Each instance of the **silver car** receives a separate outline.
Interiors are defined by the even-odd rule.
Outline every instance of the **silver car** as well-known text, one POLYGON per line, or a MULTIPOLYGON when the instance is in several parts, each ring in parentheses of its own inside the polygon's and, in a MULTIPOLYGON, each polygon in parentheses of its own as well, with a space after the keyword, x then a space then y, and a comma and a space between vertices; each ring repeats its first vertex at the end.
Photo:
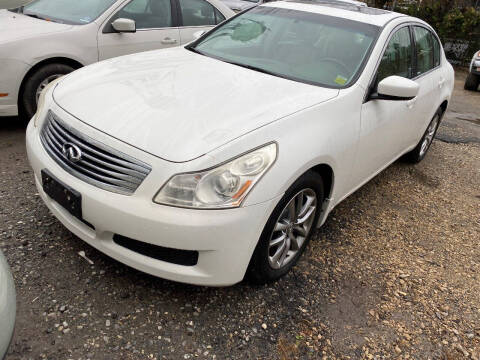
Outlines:
POLYGON ((476 91, 478 87, 480 84, 480 51, 477 51, 473 57, 470 65, 469 72, 464 87, 467 91, 468 90, 476 91))
POLYGON ((1 251, 0 252, 0 359, 4 359, 9 345, 12 339, 15 321, 16 307, 16 298, 13 278, 6 260, 1 251))

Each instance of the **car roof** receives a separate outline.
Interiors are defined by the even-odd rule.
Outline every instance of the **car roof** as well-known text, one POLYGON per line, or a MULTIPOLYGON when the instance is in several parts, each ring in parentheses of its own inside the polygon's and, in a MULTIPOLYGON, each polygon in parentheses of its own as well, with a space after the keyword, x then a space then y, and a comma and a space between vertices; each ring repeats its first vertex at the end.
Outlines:
POLYGON ((407 17, 406 15, 385 10, 368 7, 364 5, 359 5, 355 4, 350 1, 338 0, 281 0, 259 5, 264 6, 288 9, 322 14, 371 24, 382 27, 393 19, 400 17, 407 17))

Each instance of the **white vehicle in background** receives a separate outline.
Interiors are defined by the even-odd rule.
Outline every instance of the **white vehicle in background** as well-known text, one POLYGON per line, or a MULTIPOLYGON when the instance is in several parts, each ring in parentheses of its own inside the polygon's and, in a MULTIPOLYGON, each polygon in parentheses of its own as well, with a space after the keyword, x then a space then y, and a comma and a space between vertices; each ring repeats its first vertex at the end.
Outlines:
POLYGON ((315 228, 322 225, 331 209, 401 156, 418 163, 426 156, 452 94, 454 74, 434 30, 422 20, 382 10, 355 6, 345 8, 302 1, 277 1, 252 8, 230 19, 185 47, 136 54, 95 64, 54 81, 42 94, 38 112, 27 127, 27 152, 39 194, 50 210, 67 228, 95 248, 124 263, 151 274, 173 280, 204 285, 229 285, 241 281, 246 274, 256 282, 274 281, 287 273, 302 255, 315 228))
POLYGON ((221 0, 221 1, 236 13, 240 12, 267 2, 272 1, 270 0, 221 0))
POLYGON ((13 336, 16 313, 16 300, 14 283, 13 278, 6 260, 1 251, 0 252, 0 359, 4 359, 13 336))
POLYGON ((469 71, 469 73, 465 82, 464 88, 467 90, 476 91, 478 88, 480 84, 480 51, 479 51, 474 54, 474 55, 470 64, 469 71))
MULTIPOLYGON (((237 13, 259 5, 270 2, 276 0, 222 0, 227 6, 237 13)), ((305 0, 310 1, 318 4, 327 5, 338 7, 344 6, 351 7, 352 5, 357 6, 365 7, 368 5, 362 1, 350 0, 305 0)))
POLYGON ((227 18, 232 17, 235 13, 219 0, 86 0, 76 1, 48 0, 35 0, 29 4, 14 10, 0 10, 0 116, 14 116, 20 113, 29 119, 35 112, 39 95, 49 82, 78 68, 109 58, 148 50, 172 47, 188 43, 192 40, 195 32, 210 29, 227 18))

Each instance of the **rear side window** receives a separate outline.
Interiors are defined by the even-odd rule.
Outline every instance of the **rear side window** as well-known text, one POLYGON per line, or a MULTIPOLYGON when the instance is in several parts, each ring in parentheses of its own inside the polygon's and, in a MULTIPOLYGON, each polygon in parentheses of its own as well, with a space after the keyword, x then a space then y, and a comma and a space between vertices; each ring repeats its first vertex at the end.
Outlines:
POLYGON ((407 78, 412 78, 413 70, 413 66, 412 62, 413 56, 413 50, 409 27, 404 27, 397 31, 391 38, 384 53, 378 69, 376 84, 387 77, 395 75, 407 78))
POLYGON ((427 72, 435 67, 434 50, 434 38, 431 32, 425 28, 417 26, 413 26, 416 46, 416 60, 417 58, 416 76, 420 75, 427 72))
POLYGON ((219 21, 217 22, 215 11, 216 9, 209 3, 203 0, 179 0, 180 7, 182 15, 183 22, 183 26, 203 26, 216 25, 219 21))
POLYGON ((215 8, 216 24, 218 24, 222 22, 226 19, 224 15, 219 11, 215 8))

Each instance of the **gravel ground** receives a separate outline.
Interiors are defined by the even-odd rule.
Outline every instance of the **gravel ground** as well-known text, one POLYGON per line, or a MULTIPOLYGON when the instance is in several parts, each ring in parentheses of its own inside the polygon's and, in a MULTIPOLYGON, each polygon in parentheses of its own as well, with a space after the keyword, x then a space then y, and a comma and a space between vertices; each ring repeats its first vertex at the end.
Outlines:
POLYGON ((0 123, 0 203, 0 245, 12 267, 18 294, 18 307, 16 333, 7 359, 187 359, 191 358, 242 359, 288 359, 351 358, 480 359, 480 173, 480 93, 463 92, 464 73, 459 73, 453 103, 434 143, 427 158, 415 167, 398 161, 337 207, 330 216, 325 226, 317 232, 305 256, 291 273, 275 284, 259 287, 244 283, 228 288, 209 288, 184 285, 154 278, 127 267, 101 254, 71 234, 50 214, 36 193, 24 150, 24 129, 14 118, 0 123), (83 250, 94 266, 77 254, 83 250))

